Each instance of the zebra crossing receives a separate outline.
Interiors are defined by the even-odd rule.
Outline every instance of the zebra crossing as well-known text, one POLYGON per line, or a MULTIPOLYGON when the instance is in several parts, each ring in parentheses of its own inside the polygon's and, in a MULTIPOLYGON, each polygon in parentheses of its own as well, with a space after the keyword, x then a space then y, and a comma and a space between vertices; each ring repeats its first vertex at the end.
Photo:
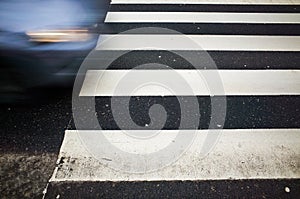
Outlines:
MULTIPOLYGON (((271 179, 276 180, 298 180, 300 176, 300 74, 299 70, 300 58, 300 2, 296 0, 229 0, 225 1, 215 0, 113 0, 104 25, 100 26, 101 32, 98 43, 91 57, 86 59, 84 63, 88 67, 80 78, 80 86, 77 90, 78 98, 89 101, 83 109, 93 109, 82 111, 89 116, 93 115, 97 119, 80 118, 76 121, 83 125, 75 130, 66 130, 55 170, 45 197, 61 195, 71 196, 72 192, 80 196, 93 196, 93 190, 84 191, 74 190, 65 192, 66 186, 75 187, 74 184, 96 183, 107 182, 186 181, 271 179), (131 98, 129 105, 130 116, 137 125, 132 124, 125 119, 118 123, 115 117, 124 115, 120 108, 113 114, 113 104, 126 106, 127 97, 131 98), (193 110, 193 104, 185 116, 198 119, 196 125, 190 122, 180 126, 182 113, 180 106, 188 107, 193 100, 197 101, 199 110, 193 110), (115 147, 129 154, 157 154, 145 160, 135 159, 130 155, 123 157, 111 148, 110 143, 115 147), (177 153, 160 154, 156 153, 167 147, 168 143, 174 143, 174 146, 187 148, 177 157, 177 153), (154 104, 162 105, 167 113, 156 119, 148 112, 154 104), (222 89, 212 89, 208 81, 217 75, 222 84, 222 89), (147 85, 134 89, 146 81, 163 82, 165 85, 147 85), (98 146, 108 153, 94 154, 91 146, 98 146), (155 68, 150 63, 158 63, 171 68, 155 68), (169 28, 181 33, 160 31, 160 28, 169 28), (152 122, 167 121, 158 128, 152 122), (168 90, 168 86, 177 88, 175 94, 168 90), (101 130, 94 126, 94 119, 101 126, 101 130), (185 145, 184 140, 192 138, 192 143, 185 145), (110 67, 99 66, 98 56, 102 63, 110 67), (191 89, 187 89, 181 82, 188 84, 191 89), (109 142, 96 142, 100 138, 109 142), (165 160, 172 160, 168 164, 164 165, 165 160), (147 64, 141 68, 136 67, 143 64, 147 64), (159 128, 159 135, 154 134, 159 128), (212 123, 214 117, 219 118, 212 123), (181 132, 178 137, 178 128, 181 132)), ((272 190, 274 195, 283 193, 283 190, 272 190)))

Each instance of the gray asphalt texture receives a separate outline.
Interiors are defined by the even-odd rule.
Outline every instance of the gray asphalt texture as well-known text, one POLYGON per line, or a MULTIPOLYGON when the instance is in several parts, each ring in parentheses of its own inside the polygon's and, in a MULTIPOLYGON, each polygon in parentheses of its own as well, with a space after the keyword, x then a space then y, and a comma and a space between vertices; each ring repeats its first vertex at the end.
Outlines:
MULTIPOLYGON (((63 139, 64 131, 67 127, 71 118, 71 111, 70 94, 65 97, 40 100, 31 100, 21 104, 5 105, 0 105, 0 194, 0 198, 42 198, 44 189, 54 170, 60 146, 63 139)), ((64 96, 61 92, 59 96, 64 96)))
POLYGON ((49 185, 46 199, 47 198, 72 198, 76 199, 83 198, 299 198, 300 192, 300 180, 224 180, 214 181, 208 180, 210 181, 169 181, 147 182, 81 182, 53 183, 49 185))
MULTIPOLYGON (((48 181, 55 167, 57 157, 63 138, 65 129, 75 129, 72 117, 72 89, 61 90, 44 88, 43 92, 36 90, 38 97, 33 99, 29 98, 23 103, 4 104, 0 105, 0 191, 0 198, 41 198, 48 181)), ((97 196, 107 198, 118 198, 122 197, 129 198, 143 198, 147 197, 156 198, 160 197, 171 198, 210 197, 273 198, 297 198, 300 189, 299 180, 263 180, 241 181, 230 180, 226 181, 177 182, 103 183, 73 183, 49 184, 47 198, 55 198, 59 194, 63 198, 91 198, 97 196), (285 191, 285 187, 289 187, 290 192, 285 191)), ((227 107, 226 120, 222 128, 232 129, 237 128, 300 128, 300 96, 233 96, 227 98, 227 107)), ((160 104, 167 110, 167 119, 164 129, 178 129, 180 122, 180 109, 177 97, 167 97, 155 96, 153 97, 132 97, 130 103, 130 115, 135 123, 143 128, 150 122, 149 109, 153 104, 160 104)), ((193 69, 183 60, 177 59, 173 63, 173 55, 162 54, 161 61, 154 59, 160 55, 156 53, 148 54, 149 59, 145 59, 145 51, 138 56, 129 53, 130 60, 124 57, 117 60, 111 66, 111 70, 126 69, 144 63, 148 63, 152 60, 176 68, 184 66, 188 69, 193 69)), ((111 112, 110 97, 99 98, 95 97, 95 101, 98 120, 103 129, 118 129, 111 112)), ((201 115, 199 126, 185 126, 186 129, 195 128, 204 129, 208 128, 210 117, 210 105, 211 99, 207 96, 197 98, 200 106, 199 111, 201 115)), ((266 56, 263 60, 256 63, 257 53, 250 53, 241 61, 235 62, 238 67, 244 67, 243 61, 247 61, 247 67, 254 69, 263 69, 268 66, 266 62, 273 57, 266 56)), ((298 62, 296 54, 279 54, 279 61, 277 65, 269 64, 270 68, 283 68, 287 56, 295 57, 292 61, 296 66, 298 62)), ((219 67, 231 61, 225 55, 217 62, 219 67)), ((189 101, 187 96, 181 101, 189 101)), ((133 127, 124 125, 128 130, 133 127)), ((85 129, 94 129, 93 125, 85 129)), ((84 105, 81 109, 88 110, 84 105)), ((118 98, 122 104, 122 97, 118 98)), ((88 124, 88 120, 84 121, 88 124)))
MULTIPOLYGON (((45 87, 44 92, 38 92, 39 96, 43 95, 43 99, 32 100, 28 97, 26 104, 0 105, 0 198, 42 198, 44 188, 48 185, 46 198, 160 198, 300 198, 300 179, 264 180, 232 180, 210 181, 142 182, 102 182, 77 182, 47 183, 55 167, 58 152, 66 129, 74 129, 72 118, 71 90, 49 90, 45 87)), ((253 96, 249 97, 235 96, 228 99, 227 117, 223 128, 300 128, 300 96, 253 96)), ((299 25, 291 24, 223 24, 179 23, 125 23, 110 24, 100 25, 92 31, 98 34, 103 33, 113 34, 131 29, 150 26, 169 28, 179 31, 184 34, 255 35, 300 35, 299 25)), ((231 52, 213 51, 209 53, 219 69, 241 69, 256 70, 299 69, 299 52, 231 52)), ((115 5, 111 6, 111 11, 198 11, 233 12, 275 12, 299 13, 299 6, 232 6, 216 5, 212 6, 152 5, 115 5)), ((163 105, 169 114, 164 129, 177 129, 180 122, 180 111, 177 100, 173 98, 151 97, 137 97, 131 99, 131 115, 134 122, 142 127, 149 123, 148 111, 150 106, 156 103, 163 105)), ((161 51, 142 51, 138 52, 132 52, 114 61, 109 68, 114 70, 131 68, 138 65, 153 62, 167 65, 175 69, 195 69, 190 64, 173 53, 161 51)), ((96 107, 99 122, 104 129, 118 129, 111 114, 109 98, 96 99, 96 107)), ((184 128, 197 128, 204 129, 208 127, 210 115, 209 109, 210 101, 208 97, 199 97, 200 111, 202 115, 199 126, 188 126, 184 128)), ((90 60, 90 68, 99 68, 99 60, 90 60)), ((200 57, 201 52, 184 52, 187 57, 195 56, 200 57)), ((204 59, 197 68, 202 69, 209 69, 204 59)), ((87 110, 89 107, 80 107, 87 110)))
MULTIPOLYGON (((58 95, 65 97, 54 98, 27 104, 17 105, 1 105, 0 142, 0 177, 1 181, 0 192, 1 198, 41 198, 43 195, 43 191, 55 167, 56 161, 60 146, 62 142, 65 129, 74 129, 74 125, 72 120, 71 101, 71 90, 63 91, 64 95, 58 95)), ((241 181, 237 180, 217 181, 203 181, 193 182, 189 181, 183 182, 179 181, 171 182, 127 182, 115 183, 111 182, 99 183, 85 182, 63 183, 49 183, 47 191, 46 198, 80 198, 145 198, 227 198, 236 197, 245 198, 297 198, 300 194, 300 180, 251 180, 241 181)), ((140 111, 146 112, 147 106, 144 105, 139 107, 140 111)), ((141 117, 141 120, 137 121, 141 126, 147 117, 141 117)), ((150 104, 147 100, 143 103, 150 104)))

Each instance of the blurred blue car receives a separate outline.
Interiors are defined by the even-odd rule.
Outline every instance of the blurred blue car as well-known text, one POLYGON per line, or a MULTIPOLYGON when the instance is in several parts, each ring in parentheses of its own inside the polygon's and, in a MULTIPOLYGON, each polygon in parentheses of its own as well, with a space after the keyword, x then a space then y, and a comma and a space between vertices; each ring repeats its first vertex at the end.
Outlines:
POLYGON ((27 95, 29 90, 36 88, 42 88, 51 86, 68 87, 72 85, 72 81, 76 75, 78 68, 87 54, 95 47, 99 35, 92 33, 94 29, 103 23, 110 4, 110 0, 0 0, 0 54, 1 58, 0 75, 0 101, 10 101, 21 96, 27 95))

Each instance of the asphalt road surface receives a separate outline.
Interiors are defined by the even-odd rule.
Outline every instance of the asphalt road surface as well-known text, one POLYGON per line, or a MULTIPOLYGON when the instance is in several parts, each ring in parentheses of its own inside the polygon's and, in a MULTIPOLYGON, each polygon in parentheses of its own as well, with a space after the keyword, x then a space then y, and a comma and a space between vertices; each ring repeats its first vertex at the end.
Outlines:
MULTIPOLYGON (((79 70, 83 75, 78 79, 72 95, 72 90, 48 89, 43 90, 47 98, 34 103, 18 105, 1 105, 0 128, 0 158, 1 198, 121 198, 297 198, 300 194, 300 136, 300 76, 299 67, 300 35, 299 1, 251 1, 233 0, 229 2, 186 0, 163 1, 154 0, 147 4, 142 0, 131 1, 115 0, 112 4, 104 25, 100 27, 97 33, 101 33, 97 47, 85 61, 86 68, 79 70), (158 151, 163 140, 172 137, 174 130, 181 129, 188 133, 195 130, 201 140, 206 133, 221 132, 218 143, 208 155, 198 158, 199 152, 197 148, 192 154, 193 144, 171 168, 167 166, 156 172, 148 173, 135 173, 140 168, 145 169, 163 162, 157 161, 151 164, 151 158, 144 161, 128 162, 116 153, 109 154, 100 157, 102 164, 94 160, 96 154, 86 153, 85 148, 78 144, 78 135, 92 135, 100 132, 124 150, 136 153, 135 145, 120 138, 123 129, 134 137, 136 132, 147 133, 161 129, 164 137, 154 144, 140 149, 144 153, 149 154, 149 150, 158 151), (205 79, 214 80, 212 84, 202 81, 195 69, 199 70, 205 79), (116 170, 117 167, 131 169, 132 173, 116 170), (222 79, 222 89, 214 86, 222 79), (185 34, 181 34, 160 28, 168 28, 185 34), (126 34, 116 36, 115 34, 129 30, 126 34), (128 70, 141 65, 130 74, 128 70), (175 84, 175 94, 169 91, 175 84), (219 79, 208 79, 217 74, 219 79), (119 90, 115 88, 117 82, 119 90)), ((172 138, 171 143, 177 144, 177 140, 172 138)), ((143 142, 133 142, 144 147, 143 142)), ((91 145, 84 145, 88 148, 94 144, 90 138, 91 145)), ((166 159, 177 154, 171 153, 166 159)))
MULTIPOLYGON (((53 99, 36 105, 1 106, 1 145, 1 198, 42 198, 44 189, 47 185, 48 181, 52 174, 56 165, 57 156, 64 136, 64 130, 72 128, 71 113, 71 92, 66 97, 53 99)), ((76 183, 69 182, 62 185, 54 183, 50 185, 47 198, 55 198, 59 195, 62 198, 81 198, 104 197, 108 198, 131 197, 149 197, 153 198, 162 197, 166 198, 199 197, 209 198, 222 197, 267 198, 273 197, 278 198, 295 198, 299 193, 299 188, 300 184, 299 180, 290 180, 286 179, 276 180, 231 180, 183 181, 131 182, 107 182, 97 183, 93 182, 85 183, 76 183)))
MULTIPOLYGON (((1 106, 1 140, 1 198, 41 198, 45 187, 55 168, 58 152, 63 139, 64 130, 72 127, 71 114, 71 97, 70 92, 67 96, 61 99, 53 99, 37 105, 1 106)), ((183 197, 232 197, 239 196, 248 198, 269 197, 291 198, 299 195, 299 188, 300 184, 299 180, 230 180, 226 181, 204 181, 196 182, 188 181, 184 182, 180 181, 176 182, 145 182, 141 183, 135 182, 104 182, 99 184, 91 182, 83 185, 71 182, 56 189, 50 193, 49 198, 54 198, 58 195, 79 198, 81 192, 85 193, 86 198, 90 198, 94 196, 111 198, 126 197, 174 197, 178 198, 183 197), (66 185, 70 189, 63 189, 66 185)))
POLYGON ((0 174, 1 182, 1 198, 41 198, 45 187, 54 170, 59 149, 63 138, 64 132, 67 128, 71 118, 71 106, 70 95, 66 95, 66 97, 57 99, 48 100, 37 104, 1 105, 1 145, 0 149, 1 153, 1 170, 0 174))

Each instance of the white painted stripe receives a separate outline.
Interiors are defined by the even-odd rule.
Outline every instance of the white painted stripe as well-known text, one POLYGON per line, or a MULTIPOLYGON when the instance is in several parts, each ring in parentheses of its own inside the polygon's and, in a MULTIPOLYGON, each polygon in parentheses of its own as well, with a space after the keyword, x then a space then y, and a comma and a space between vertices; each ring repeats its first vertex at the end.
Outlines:
POLYGON ((106 17, 105 22, 114 23, 159 23, 157 22, 164 23, 287 23, 300 24, 300 14, 296 13, 240 13, 202 12, 108 12, 106 17))
MULTIPOLYGON (((168 166, 154 172, 141 174, 132 174, 110 169, 102 164, 90 154, 80 140, 79 135, 88 133, 92 135, 100 132, 98 131, 66 131, 63 143, 61 147, 58 162, 64 157, 63 164, 56 169, 50 181, 134 181, 179 180, 206 180, 229 179, 269 179, 292 178, 300 178, 300 129, 237 129, 235 130, 219 130, 220 136, 217 143, 207 156, 203 157, 200 155, 202 145, 205 140, 208 133, 216 133, 216 131, 210 130, 198 130, 196 139, 190 148, 181 156, 179 160, 168 166)), ((106 137, 116 144, 115 146, 128 150, 135 150, 137 142, 130 143, 119 135, 123 133, 123 131, 102 131, 106 137)), ((159 142, 167 142, 173 139, 176 135, 176 131, 168 130, 162 130, 163 137, 159 142)), ((159 166, 160 162, 158 159, 157 163, 159 166)), ((191 131, 185 131, 186 134, 191 131)), ((135 164, 141 164, 139 161, 135 164)), ((154 144, 152 148, 156 147, 154 144)), ((110 161, 106 163, 109 165, 110 161)))
POLYGON ((300 70, 89 70, 86 74, 85 79, 79 96, 170 96, 177 95, 181 96, 192 95, 252 95, 300 95, 300 70), (218 77, 221 78, 224 90, 220 89, 220 85, 213 85, 215 88, 209 88, 218 77), (171 89, 174 93, 170 92, 171 89))
POLYGON ((300 0, 112 0, 112 4, 157 4, 161 3, 166 4, 268 4, 276 4, 281 5, 279 4, 288 5, 296 5, 300 4, 300 0))
POLYGON ((117 35, 100 35, 96 49, 97 50, 163 50, 200 50, 231 51, 300 51, 300 36, 255 36, 233 35, 179 35, 173 34, 169 35, 149 34, 119 34, 117 35))

